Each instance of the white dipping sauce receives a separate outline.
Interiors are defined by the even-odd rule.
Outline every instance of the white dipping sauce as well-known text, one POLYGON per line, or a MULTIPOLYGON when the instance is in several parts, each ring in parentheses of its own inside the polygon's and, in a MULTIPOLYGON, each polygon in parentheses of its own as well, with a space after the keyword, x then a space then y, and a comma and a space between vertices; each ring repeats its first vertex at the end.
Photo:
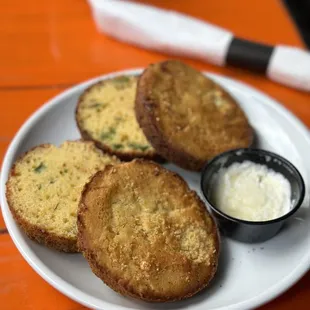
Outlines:
POLYGON ((277 218, 289 212, 291 208, 291 189, 290 184, 286 178, 281 174, 274 171, 265 166, 248 161, 240 163, 235 163, 226 168, 222 168, 214 177, 212 181, 211 194, 212 201, 216 207, 224 213, 235 218, 251 221, 265 221, 277 218))

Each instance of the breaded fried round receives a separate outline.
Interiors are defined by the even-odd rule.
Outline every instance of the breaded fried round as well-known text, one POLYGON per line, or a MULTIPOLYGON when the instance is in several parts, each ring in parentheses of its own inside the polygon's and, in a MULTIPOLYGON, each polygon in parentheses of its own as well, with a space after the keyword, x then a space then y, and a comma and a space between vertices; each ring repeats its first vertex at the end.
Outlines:
POLYGON ((95 147, 94 142, 78 141, 66 141, 59 147, 49 144, 40 145, 29 151, 16 161, 11 171, 7 184, 7 199, 9 207, 16 221, 29 238, 56 250, 67 252, 77 252, 77 211, 81 193, 84 185, 95 172, 102 169, 108 164, 119 163, 119 161, 116 157, 105 154, 95 147))
POLYGON ((136 119, 134 110, 137 82, 137 76, 120 76, 114 78, 102 81, 95 84, 84 91, 79 100, 76 111, 76 121, 81 134, 84 139, 94 141, 98 147, 104 151, 115 155, 124 160, 129 160, 138 157, 154 159, 156 155, 155 151, 147 140, 139 126, 136 119))
POLYGON ((178 61, 167 61, 149 66, 139 78, 135 108, 136 117, 148 140, 160 155, 184 168, 192 170, 200 170, 207 161, 218 154, 231 149, 251 146, 253 138, 253 132, 244 113, 233 98, 221 87, 198 71, 178 61))
POLYGON ((179 300, 190 297, 206 287, 215 274, 217 268, 219 252, 219 238, 216 225, 203 203, 194 191, 192 191, 181 177, 150 161, 135 160, 131 162, 107 167, 102 171, 97 172, 89 183, 85 185, 80 202, 78 214, 78 246, 95 274, 113 289, 123 295, 154 302, 161 302, 179 300))

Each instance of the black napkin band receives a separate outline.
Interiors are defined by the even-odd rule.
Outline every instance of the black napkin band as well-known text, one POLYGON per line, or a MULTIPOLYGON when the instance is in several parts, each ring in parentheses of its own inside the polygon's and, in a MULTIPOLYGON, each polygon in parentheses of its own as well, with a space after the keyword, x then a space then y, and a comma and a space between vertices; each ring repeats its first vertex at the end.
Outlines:
POLYGON ((262 73, 266 73, 268 66, 274 47, 242 39, 235 37, 232 41, 228 49, 226 60, 227 65, 246 69, 262 73))

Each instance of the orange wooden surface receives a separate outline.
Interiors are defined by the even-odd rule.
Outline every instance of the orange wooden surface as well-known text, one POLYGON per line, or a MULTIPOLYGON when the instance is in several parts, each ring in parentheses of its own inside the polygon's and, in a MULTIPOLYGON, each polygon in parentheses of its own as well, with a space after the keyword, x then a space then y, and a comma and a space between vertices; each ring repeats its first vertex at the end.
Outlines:
MULTIPOLYGON (((93 23, 88 5, 85 0, 27 0, 2 0, 0 7, 0 143, 0 160, 2 161, 6 148, 17 130, 29 115, 51 97, 72 85, 100 74, 135 67, 143 67, 150 63, 165 59, 166 55, 144 50, 115 41, 97 32, 93 23)), ((218 0, 214 1, 186 0, 142 0, 144 2, 190 14, 230 29, 239 36, 274 44, 278 43, 303 46, 300 38, 285 9, 278 0, 262 0, 258 1, 240 0, 218 0)), ((16 249, 6 231, 2 217, 0 215, 0 309, 56 309, 85 309, 58 292, 41 279, 26 263, 16 249)), ((273 83, 262 77, 240 70, 218 67, 192 60, 185 60, 200 69, 216 72, 242 80, 260 89, 275 98, 297 115, 310 127, 310 95, 273 83)), ((260 309, 266 310, 277 309, 283 310, 294 309, 308 309, 310 302, 310 272, 285 294, 260 309)))

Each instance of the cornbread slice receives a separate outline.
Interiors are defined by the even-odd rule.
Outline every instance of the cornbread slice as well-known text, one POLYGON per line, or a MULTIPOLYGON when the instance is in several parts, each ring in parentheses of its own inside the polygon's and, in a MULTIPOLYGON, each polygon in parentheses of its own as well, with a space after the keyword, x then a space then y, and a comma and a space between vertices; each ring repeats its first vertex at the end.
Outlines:
POLYGON ((120 76, 115 78, 99 82, 86 90, 81 96, 78 103, 76 111, 76 120, 83 139, 94 141, 99 148, 124 160, 130 160, 136 157, 140 157, 152 159, 155 158, 155 151, 149 143, 144 135, 137 122, 135 116, 134 107, 137 83, 137 76, 120 76))
POLYGON ((88 261, 94 273, 113 289, 121 294, 152 302, 174 301, 190 297, 205 287, 213 277, 217 269, 219 250, 219 239, 216 226, 204 205, 195 192, 190 190, 188 186, 182 178, 154 163, 139 159, 131 162, 113 166, 107 166, 104 171, 98 171, 84 188, 80 202, 78 214, 78 245, 83 254, 88 261))
POLYGON ((93 174, 97 171, 104 168, 108 164, 117 163, 120 161, 115 157, 104 154, 99 150, 95 146, 93 142, 73 141, 64 143, 59 147, 49 144, 40 145, 27 152, 16 162, 11 171, 7 184, 7 200, 11 211, 16 221, 19 225, 30 238, 49 247, 60 251, 69 252, 76 252, 77 230, 76 222, 77 218, 77 209, 82 189, 84 185, 93 174))
POLYGON ((233 98, 223 89, 201 73, 179 61, 167 61, 149 66, 139 78, 135 108, 137 119, 147 138, 159 155, 175 163, 184 168, 192 170, 200 170, 207 161, 218 154, 231 149, 251 146, 253 138, 253 132, 244 113, 233 98))

